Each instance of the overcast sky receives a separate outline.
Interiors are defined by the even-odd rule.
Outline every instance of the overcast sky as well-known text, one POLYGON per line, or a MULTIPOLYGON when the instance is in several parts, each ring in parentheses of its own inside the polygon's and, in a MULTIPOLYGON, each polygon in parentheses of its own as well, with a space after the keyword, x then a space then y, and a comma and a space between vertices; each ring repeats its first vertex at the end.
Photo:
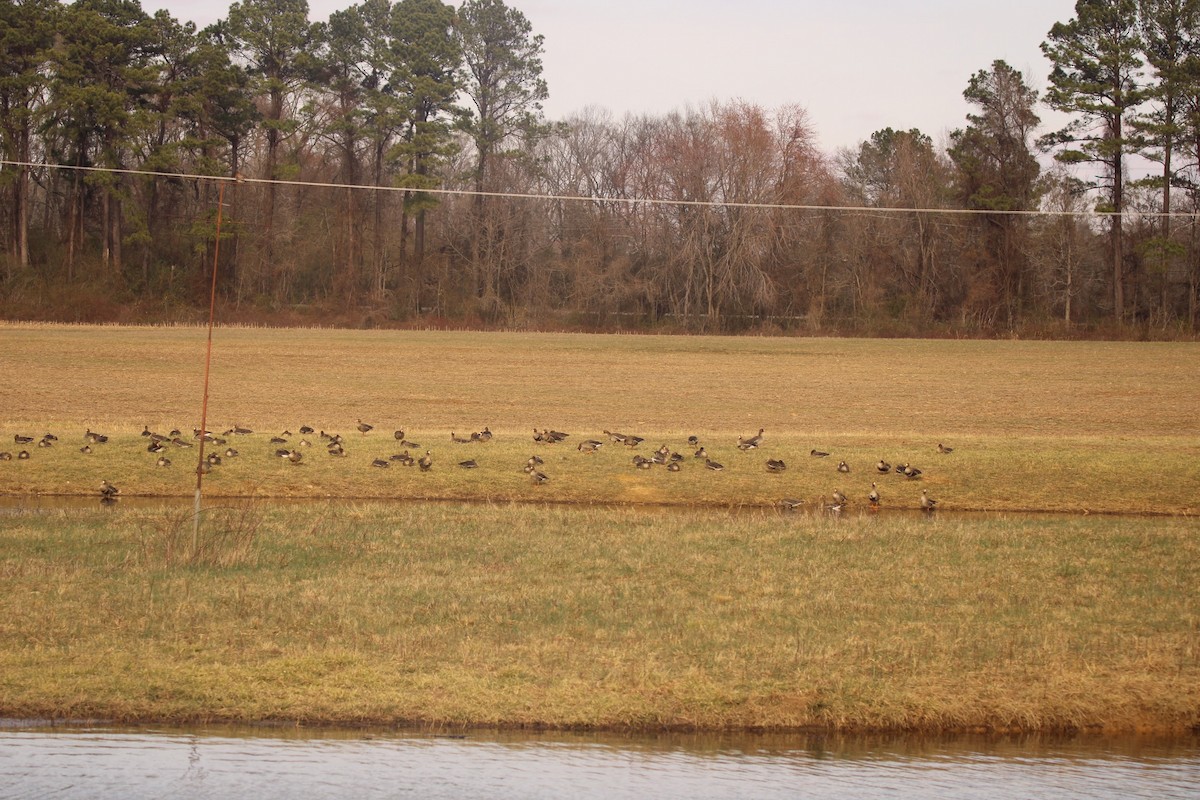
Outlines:
MULTIPOLYGON (((940 143, 948 132, 963 125, 968 108, 961 95, 971 75, 1000 58, 1025 75, 1032 86, 1043 91, 1050 68, 1039 47, 1053 23, 1074 17, 1074 0, 1009 0, 1005 4, 972 0, 592 0, 506 0, 530 20, 534 32, 545 37, 544 72, 550 95, 544 106, 547 117, 557 120, 593 105, 619 116, 629 113, 661 114, 712 101, 744 100, 772 109, 791 103, 805 107, 825 151, 855 146, 880 128, 919 128, 940 143)), ((147 13, 164 7, 180 20, 192 19, 201 27, 227 14, 228 3, 187 0, 141 0, 147 13)), ((325 20, 331 11, 350 6, 353 0, 310 0, 310 19, 325 20)), ((1063 119, 1042 107, 1043 128, 1060 127, 1063 119)))

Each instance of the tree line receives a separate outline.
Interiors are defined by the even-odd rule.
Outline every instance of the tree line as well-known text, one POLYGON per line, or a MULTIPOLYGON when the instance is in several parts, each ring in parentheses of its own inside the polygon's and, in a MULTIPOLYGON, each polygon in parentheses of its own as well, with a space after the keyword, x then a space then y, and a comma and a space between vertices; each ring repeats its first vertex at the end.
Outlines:
POLYGON ((593 106, 557 122, 544 117, 543 39, 520 11, 499 0, 367 0, 312 22, 306 0, 243 0, 204 30, 128 0, 10 0, 0 5, 0 238, 0 310, 8 315, 100 320, 129 309, 149 318, 172 318, 205 307, 214 267, 223 307, 247 317, 287 312, 352 324, 445 321, 453 324, 645 327, 714 332, 759 329, 1006 332, 1042 325, 1158 325, 1196 331, 1200 304, 1200 0, 1078 0, 1075 18, 1054 25, 1041 46, 1053 68, 1043 98, 1021 74, 999 59, 970 76, 963 93, 972 110, 943 143, 918 130, 880 129, 859 145, 828 154, 817 147, 814 124, 800 104, 774 109, 733 101, 621 119, 593 106), (1041 104, 1068 114, 1063 130, 1041 131, 1041 104), (1131 158, 1156 165, 1148 179, 1128 179, 1131 158))

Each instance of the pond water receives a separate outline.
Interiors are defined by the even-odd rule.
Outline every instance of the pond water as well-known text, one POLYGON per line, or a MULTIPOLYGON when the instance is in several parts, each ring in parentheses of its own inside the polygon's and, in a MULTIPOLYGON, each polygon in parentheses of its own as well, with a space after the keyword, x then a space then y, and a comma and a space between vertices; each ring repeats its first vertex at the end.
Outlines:
POLYGON ((1190 798, 1200 797, 1200 738, 1167 741, 1130 738, 963 737, 955 738, 708 735, 621 736, 471 732, 464 734, 382 731, 317 731, 221 728, 193 729, 50 728, 12 721, 0 727, 0 797, 177 798, 464 798, 796 798, 1081 798, 1085 797, 1190 798))

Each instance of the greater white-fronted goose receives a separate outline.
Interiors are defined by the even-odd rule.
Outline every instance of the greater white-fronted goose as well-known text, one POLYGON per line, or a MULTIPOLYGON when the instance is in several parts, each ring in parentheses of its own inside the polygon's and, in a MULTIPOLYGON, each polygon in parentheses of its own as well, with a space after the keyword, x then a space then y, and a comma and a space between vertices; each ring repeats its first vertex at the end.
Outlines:
POLYGON ((880 497, 876 483, 873 482, 871 490, 868 495, 868 500, 871 505, 875 506, 879 505, 880 497))
POLYGON ((810 450, 810 456, 821 458, 827 457, 831 454, 825 451, 821 451, 816 449, 810 450))
POLYGON ((836 470, 841 473, 849 473, 850 469, 849 465, 843 460, 840 460, 836 470))
POLYGON ((937 448, 937 452, 944 454, 948 454, 953 452, 954 448, 946 446, 942 443, 938 443, 937 448))
POLYGON ((928 496, 928 490, 924 489, 922 491, 920 503, 922 509, 926 511, 932 511, 937 505, 938 501, 928 496))
POLYGON ((431 455, 431 451, 427 450, 425 454, 418 459, 418 465, 421 471, 429 471, 433 465, 433 461, 431 455))
POLYGON ((784 460, 780 459, 768 459, 766 463, 766 468, 768 472, 777 473, 785 471, 787 466, 784 460))

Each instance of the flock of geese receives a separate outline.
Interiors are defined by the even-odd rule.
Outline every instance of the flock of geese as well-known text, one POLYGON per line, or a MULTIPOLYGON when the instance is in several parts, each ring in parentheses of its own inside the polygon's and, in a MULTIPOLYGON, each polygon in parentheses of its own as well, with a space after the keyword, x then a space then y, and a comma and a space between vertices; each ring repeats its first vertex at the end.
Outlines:
MULTIPOLYGON (((199 472, 206 473, 241 454, 229 443, 233 438, 254 434, 252 429, 237 424, 220 434, 197 429, 187 438, 177 429, 163 435, 144 426, 141 436, 145 438, 147 452, 156 457, 156 467, 169 468, 173 463, 167 453, 175 449, 211 446, 212 450, 203 459, 197 458, 199 472)), ((295 465, 303 463, 306 451, 314 447, 312 439, 321 442, 329 457, 346 457, 346 437, 304 425, 298 428, 299 440, 289 429, 270 439, 274 456, 295 465)), ((686 439, 691 458, 664 445, 646 454, 638 453, 631 458, 634 469, 647 470, 661 467, 670 472, 680 472, 689 461, 717 473, 726 467, 712 458, 697 435, 686 439)), ((404 430, 398 428, 393 434, 395 445, 403 450, 386 457, 375 457, 370 465, 375 468, 415 467, 423 473, 434 467, 433 451, 427 448, 421 456, 410 454, 423 448, 419 443, 409 440, 404 430)), ((610 444, 636 449, 645 441, 644 437, 604 429, 604 439, 589 438, 578 442, 575 449, 584 454, 593 454, 610 444)), ((12 441, 21 448, 15 455, 7 451, 0 452, 0 461, 31 459, 30 447, 47 448, 59 445, 59 437, 47 432, 41 438, 16 433, 12 441)), ((920 481, 923 471, 907 462, 892 464, 882 458, 873 466, 878 476, 897 475, 912 481, 920 481)), ((534 485, 545 485, 551 480, 544 470, 545 459, 534 453, 524 464, 523 470, 534 485)), ((535 444, 554 445, 567 441, 571 434, 555 430, 534 428, 532 439, 535 444)), ((836 487, 829 496, 821 499, 820 509, 839 514, 852 500, 836 487)), ((452 444, 487 443, 495 436, 488 427, 465 435, 450 432, 452 444)), ((108 442, 109 437, 88 428, 78 452, 87 456, 108 442)), ((761 427, 756 434, 737 438, 737 450, 746 452, 758 449, 763 444, 765 432, 761 427)), ((101 503, 115 503, 121 490, 105 479, 99 488, 101 503)), ((874 482, 864 498, 869 509, 878 509, 882 503, 878 482, 874 482)), ((803 499, 784 497, 774 503, 780 510, 795 511, 806 505, 803 499)), ((768 458, 765 462, 766 472, 779 474, 789 469, 783 458, 768 458)), ((922 489, 918 505, 923 511, 932 512, 939 502, 922 489)), ((375 426, 359 419, 355 428, 363 438, 375 430, 375 426)), ((480 465, 473 457, 455 462, 458 468, 473 469, 480 465)), ((831 458, 831 453, 813 448, 808 455, 815 459, 831 458)), ((846 460, 839 460, 835 471, 847 475, 852 470, 846 460)), ((954 449, 938 442, 936 452, 943 455, 952 453, 954 449)))

